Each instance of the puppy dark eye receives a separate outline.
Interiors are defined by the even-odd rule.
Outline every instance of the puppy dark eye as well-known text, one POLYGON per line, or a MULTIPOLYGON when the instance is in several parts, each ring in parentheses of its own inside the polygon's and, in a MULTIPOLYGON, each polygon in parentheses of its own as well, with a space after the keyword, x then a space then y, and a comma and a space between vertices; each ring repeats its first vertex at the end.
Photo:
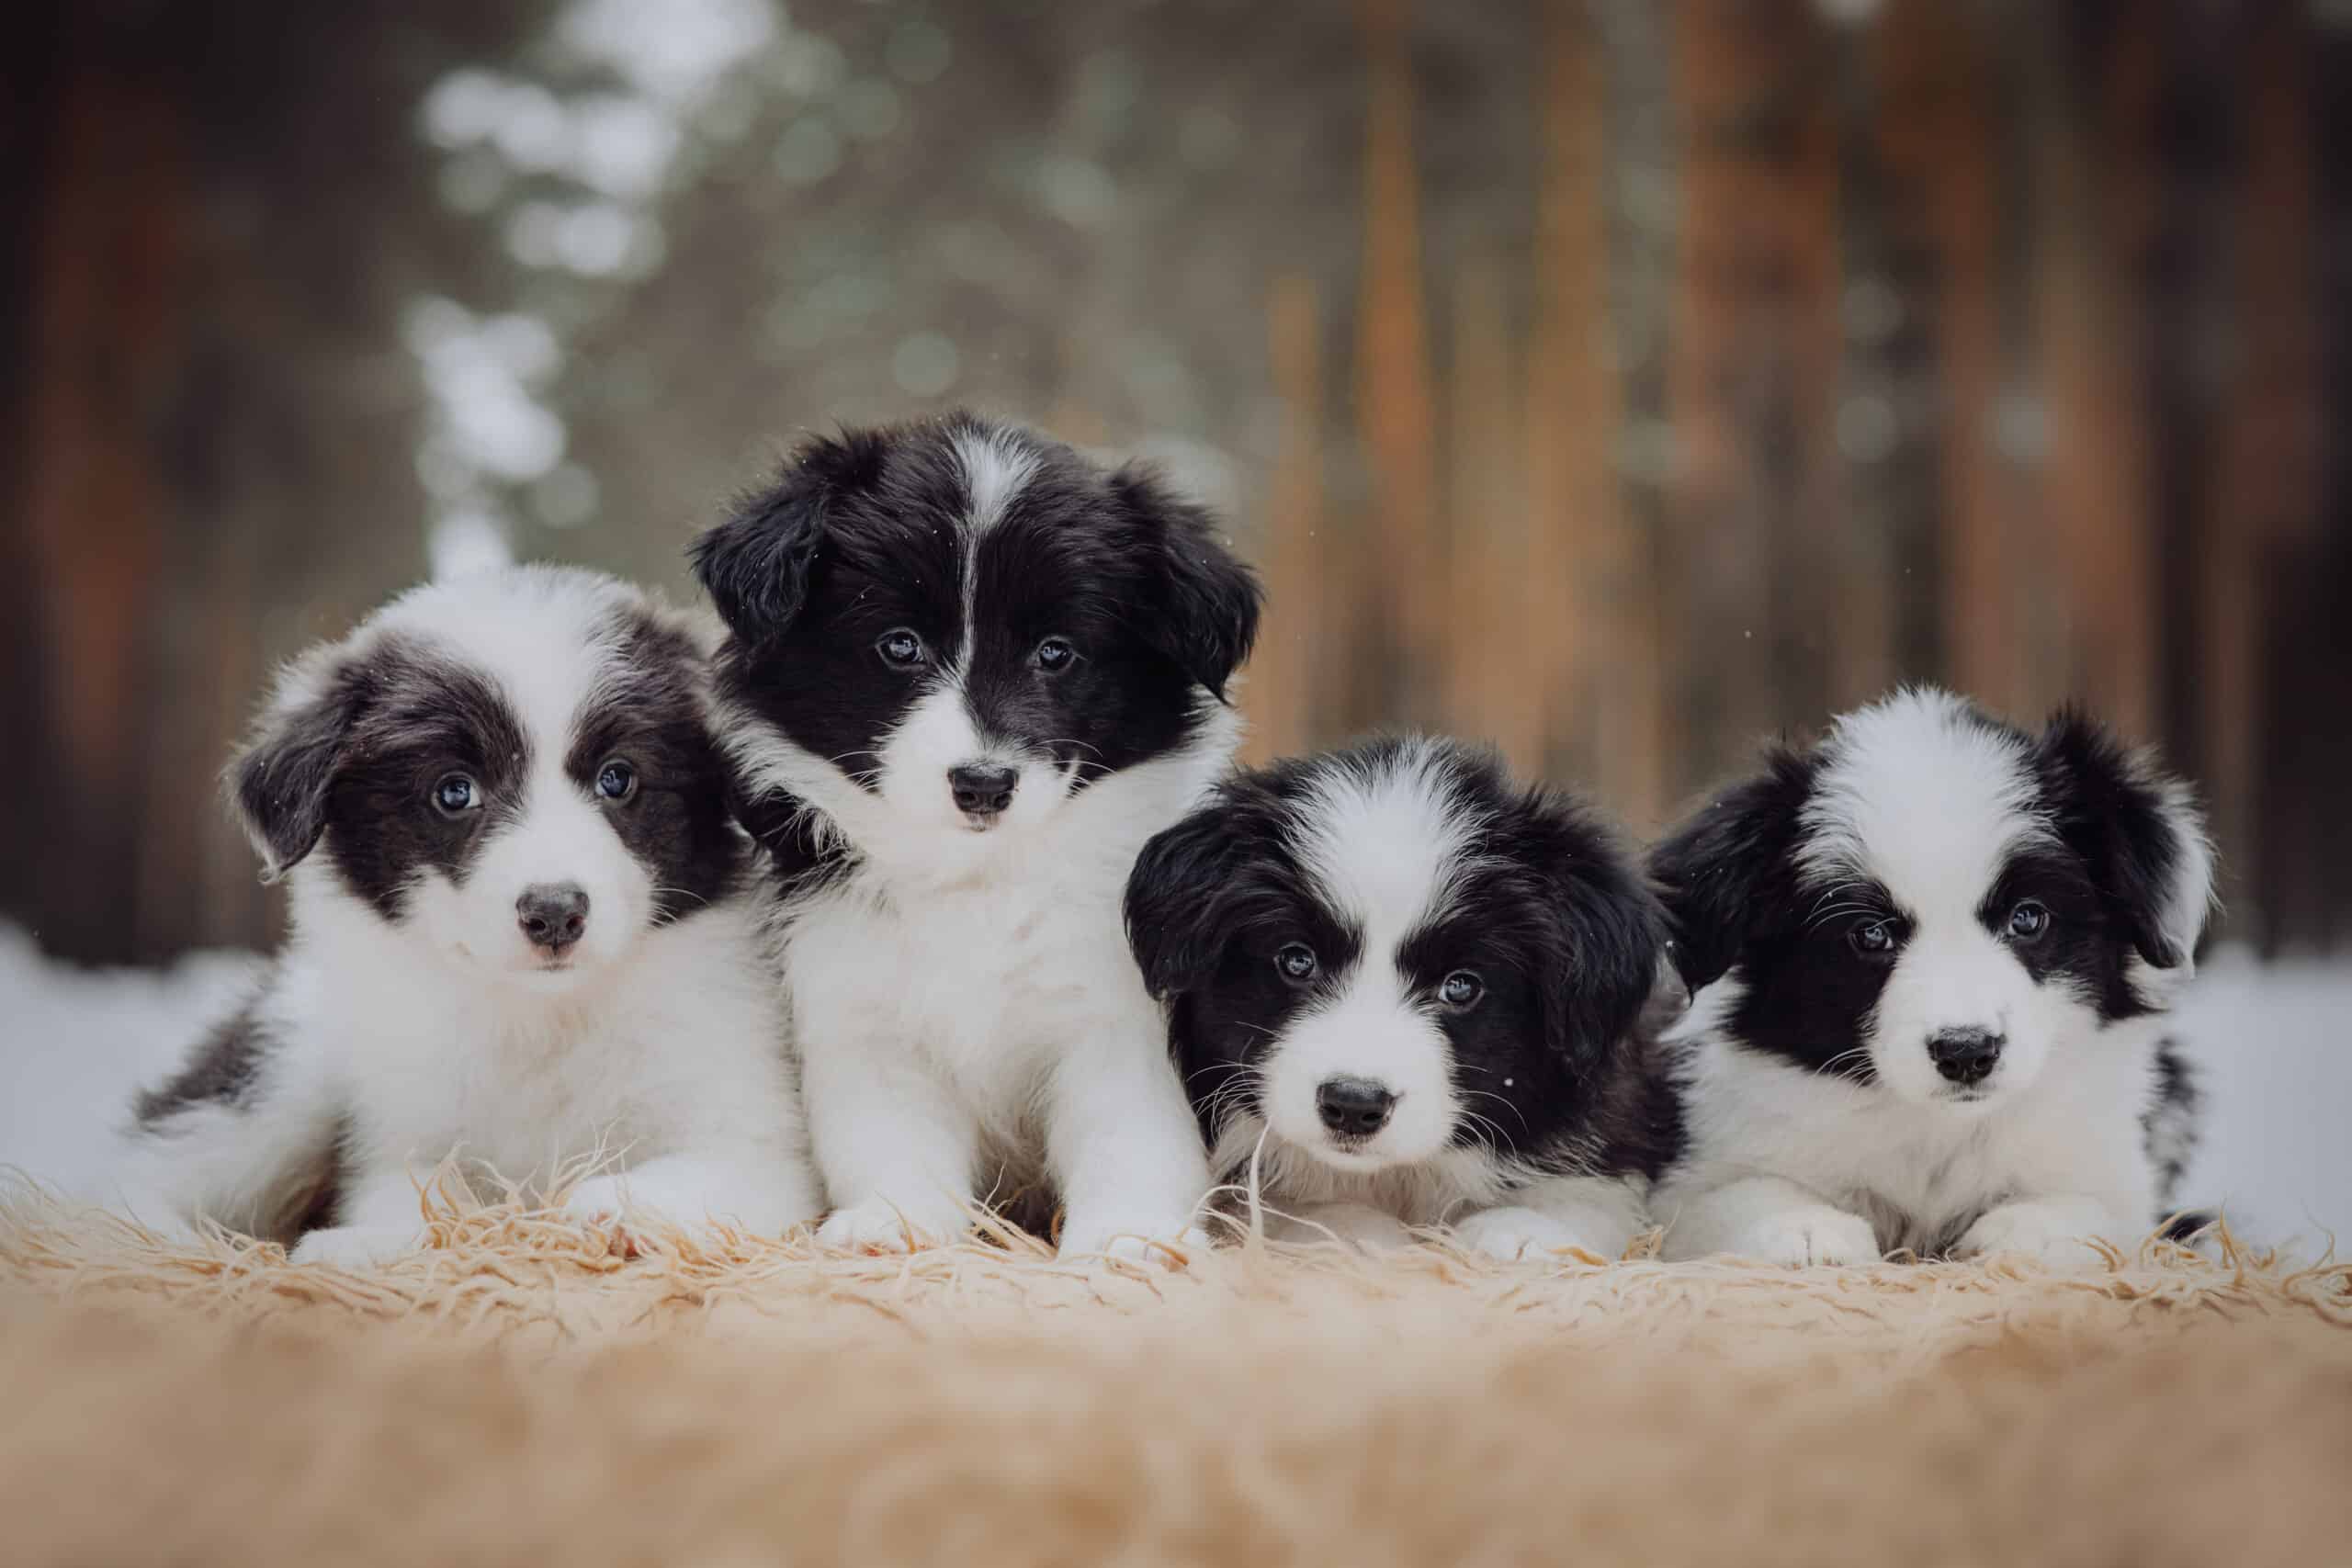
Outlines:
POLYGON ((2046 907, 2034 899, 2019 901, 2010 911, 2007 922, 2008 934, 2017 941, 2031 942, 2044 934, 2051 923, 2051 916, 2046 907))
POLYGON ((617 803, 632 798, 639 782, 633 766, 625 761, 614 760, 606 763, 598 774, 596 784, 597 793, 605 799, 617 803))
POLYGON ((435 784, 432 793, 432 800, 438 810, 447 817, 457 818, 481 805, 481 795, 479 787, 471 778, 461 773, 451 773, 441 778, 435 784))
POLYGON ((1446 976, 1439 988, 1439 998, 1445 1006, 1459 1010, 1466 1010, 1475 1006, 1483 996, 1483 983, 1476 975, 1467 971, 1455 971, 1446 976))
POLYGON ((912 631, 905 628, 898 628, 887 633, 877 641, 876 649, 888 663, 903 668, 910 668, 922 662, 926 653, 922 638, 912 631))
POLYGON ((1897 937, 1895 922, 1888 919, 1865 919, 1857 923, 1849 932, 1849 941, 1857 953, 1870 956, 1883 956, 1894 952, 1897 937))
POLYGON ((1057 637, 1046 638, 1036 649, 1035 656, 1036 663, 1041 670, 1049 672, 1060 671, 1069 666, 1076 659, 1076 649, 1067 639, 1057 637))
POLYGON ((1318 961, 1312 949, 1303 943, 1294 942, 1282 947, 1274 956, 1277 970, 1286 979, 1295 983, 1304 983, 1313 978, 1318 969, 1318 961))

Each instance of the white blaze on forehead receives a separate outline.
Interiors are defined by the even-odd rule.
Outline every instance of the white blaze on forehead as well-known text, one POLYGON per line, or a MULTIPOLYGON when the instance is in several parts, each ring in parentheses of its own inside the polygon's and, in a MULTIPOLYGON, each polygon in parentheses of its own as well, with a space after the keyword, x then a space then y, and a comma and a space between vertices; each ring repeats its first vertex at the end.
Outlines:
POLYGON ((1363 931, 1364 964, 1393 964, 1396 948, 1408 935, 1443 914, 1472 854, 1482 823, 1463 804, 1433 750, 1418 742, 1374 768, 1334 768, 1315 782, 1294 830, 1294 847, 1329 906, 1363 931))
POLYGON ((2016 849, 2051 839, 2022 737, 1989 725, 1952 694, 1931 688, 1905 691, 1839 718, 1823 750, 1824 764, 1802 817, 1804 838, 1797 858, 1808 882, 1826 886, 1859 876, 1875 878, 1905 908, 1916 913, 1960 899, 1972 910, 2016 849))
POLYGON ((967 502, 960 556, 961 600, 964 620, 961 647, 956 660, 958 684, 968 665, 976 637, 978 540, 1002 520, 1015 496, 1033 477, 1038 465, 1036 456, 1006 432, 964 431, 954 436, 953 446, 962 469, 967 502))
POLYGON ((958 434, 952 443, 963 472, 967 499, 967 523, 973 533, 985 532, 1002 519, 1012 499, 1033 476, 1037 467, 1036 455, 1006 432, 969 431, 958 434))
POLYGON ((493 680, 534 748, 534 772, 563 764, 576 719, 609 671, 616 614, 639 600, 628 586, 594 573, 561 568, 528 567, 429 586, 393 602, 377 618, 384 628, 416 634, 449 655, 460 658, 493 680))

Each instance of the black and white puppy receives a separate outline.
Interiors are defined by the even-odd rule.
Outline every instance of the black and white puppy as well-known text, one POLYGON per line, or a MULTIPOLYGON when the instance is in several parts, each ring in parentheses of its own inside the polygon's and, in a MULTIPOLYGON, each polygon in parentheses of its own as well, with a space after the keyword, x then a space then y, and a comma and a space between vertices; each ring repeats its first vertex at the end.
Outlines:
POLYGON ((1640 1023, 1664 953, 1663 913, 1629 854, 1593 812, 1553 792, 1515 786, 1491 754, 1438 739, 1389 739, 1231 777, 1210 804, 1153 840, 1136 863, 1125 897, 1129 934, 1148 984, 1169 1005, 1170 1039, 1221 1181, 1249 1189, 1287 1221, 1281 1235, 1329 1233, 1365 1244, 1405 1241, 1408 1226, 1452 1225, 1464 1244, 1502 1258, 1572 1245, 1614 1258, 1641 1230, 1646 1185, 1679 1149, 1678 1108, 1640 1023))
POLYGON ((2194 1085, 2165 1037, 2165 1012, 2188 974, 2212 892, 2213 857, 2189 790, 2076 712, 2061 712, 2038 737, 1996 720, 1949 693, 1910 689, 1843 716, 1812 750, 1772 751, 1760 773, 1719 795, 1655 850, 1650 863, 1675 923, 1679 964, 1696 1001, 1674 1034, 1686 1080, 1690 1153, 1662 1185, 1656 1207, 1669 1258, 1731 1252, 1791 1264, 1863 1262, 1896 1247, 1928 1254, 2020 1251, 2061 1262, 2095 1260, 2083 1237, 2133 1243, 2157 1222, 2193 1136, 2194 1085))
POLYGON ((572 1189, 569 1207, 582 1216, 648 1214, 691 1225, 719 1218, 772 1233, 816 1219, 821 1201, 806 1153, 782 1007, 708 711, 709 635, 625 583, 584 570, 525 567, 413 591, 289 667, 228 780, 232 799, 271 874, 288 883, 290 938, 255 997, 197 1048, 177 1076, 137 1099, 122 1189, 135 1214, 174 1227, 203 1222, 299 1244, 297 1258, 377 1259, 415 1246, 422 1234, 417 1180, 446 1156, 542 1197, 565 1164, 604 1152, 618 1165, 572 1189))
POLYGON ((971 1205, 1049 1179, 1065 1207, 1063 1253, 1133 1252, 1188 1229, 1208 1183, 1197 1135, 1119 923, 1120 893, 1141 844, 1193 806, 1226 764, 1238 730, 1224 693, 1256 633, 1256 582, 1218 541, 1208 515, 1135 466, 1106 471, 1039 434, 961 415, 806 442, 777 479, 696 544, 697 571, 734 633, 719 656, 727 741, 746 781, 745 819, 775 854, 777 908, 817 1161, 836 1208, 820 1234, 828 1244, 888 1249, 963 1233, 971 1205))

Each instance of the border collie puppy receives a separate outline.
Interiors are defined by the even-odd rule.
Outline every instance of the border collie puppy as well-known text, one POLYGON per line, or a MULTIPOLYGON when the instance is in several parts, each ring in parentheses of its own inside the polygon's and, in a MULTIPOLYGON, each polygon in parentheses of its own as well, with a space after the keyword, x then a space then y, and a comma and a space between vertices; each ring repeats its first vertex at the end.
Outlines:
POLYGON ((527 566, 413 591, 289 667, 228 779, 230 795, 271 876, 288 882, 291 937, 256 995, 197 1048, 177 1076, 137 1099, 124 1191, 135 1214, 178 1227, 207 1222, 299 1245, 297 1259, 380 1259, 421 1241, 419 1178, 454 1151, 470 1172, 517 1181, 543 1199, 564 1163, 605 1152, 620 1164, 573 1187, 569 1209, 582 1218, 641 1214, 692 1225, 722 1219, 771 1234, 816 1218, 822 1205, 805 1152, 783 1008, 708 714, 708 645, 696 625, 617 581, 582 570, 527 566))
POLYGON ((836 1210, 820 1232, 827 1245, 890 1250, 961 1235, 976 1204, 1049 1183, 1064 1204, 1063 1254, 1126 1253, 1187 1230, 1208 1182, 1185 1099, 1161 1043, 1163 1022, 1122 939, 1118 902, 1137 850, 1194 805, 1228 760, 1238 727, 1223 696, 1254 637, 1260 596, 1253 577, 1218 543, 1208 515, 1133 465, 1108 472, 1032 432, 959 415, 814 439, 695 547, 698 574, 734 634, 718 656, 726 738, 745 783, 744 820, 774 853, 776 906, 816 1156, 836 1210))
POLYGON ((1774 750, 1759 773, 1723 794, 1654 851, 1651 864, 1676 927, 1679 967, 1696 999, 1674 1036, 1686 1082, 1690 1153, 1664 1182, 1656 1207, 1669 1258, 1731 1252, 1790 1264, 1868 1262, 1896 1247, 1928 1255, 2018 1250, 2056 1262, 2094 1262, 2083 1237, 2133 1242, 2157 1223, 2193 1134, 2194 1085, 2165 1036, 2165 1014, 2188 974, 2212 892, 2213 857, 2189 790, 2076 712, 2062 710, 2038 737, 1997 721, 1949 693, 1917 688, 1842 716, 1811 750, 1774 750))
POLYGON ((1168 1004, 1170 1037, 1220 1180, 1249 1189, 1288 1221, 1281 1230, 1377 1244, 1408 1240, 1407 1227, 1451 1224, 1465 1246, 1505 1258, 1571 1245, 1615 1258, 1642 1229, 1645 1188, 1679 1146, 1678 1108, 1640 1021, 1664 958, 1663 911, 1613 832, 1581 805, 1544 790, 1515 787, 1493 755, 1440 739, 1385 739, 1229 778, 1208 806, 1151 840, 1135 868, 1126 895, 1127 930, 1148 985, 1168 1004))

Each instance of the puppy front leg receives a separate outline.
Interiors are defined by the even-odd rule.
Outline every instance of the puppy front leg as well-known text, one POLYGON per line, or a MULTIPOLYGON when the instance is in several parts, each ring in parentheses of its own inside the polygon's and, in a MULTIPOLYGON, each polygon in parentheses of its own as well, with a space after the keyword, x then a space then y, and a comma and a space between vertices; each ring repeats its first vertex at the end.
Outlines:
POLYGON ((821 1246, 856 1250, 895 1252, 956 1240, 967 1230, 978 1148, 977 1120, 945 1085, 908 1059, 905 1044, 899 1041, 850 1042, 837 1036, 806 1056, 804 1077, 810 1135, 820 1172, 835 1210, 817 1232, 821 1246))
POLYGON ((1047 1153, 1066 1208, 1059 1249, 1064 1258, 1101 1254, 1140 1258, 1154 1254, 1150 1242, 1178 1240, 1204 1247, 1209 1243, 1195 1223, 1210 1182, 1200 1130, 1159 1040, 1161 1029, 1155 1008, 1066 1053, 1054 1076, 1048 1110, 1047 1153))
POLYGON ((1622 1179, 1557 1176, 1532 1184, 1519 1194, 1520 1202, 1476 1212, 1455 1223, 1456 1237, 1467 1247, 1507 1261, 1573 1247, 1611 1261, 1621 1258, 1643 1226, 1641 1201, 1633 1183, 1622 1179))
POLYGON ((427 1238, 419 1188, 404 1168, 393 1167, 368 1171, 343 1197, 334 1226, 310 1232, 291 1252, 291 1261, 300 1264, 323 1263, 350 1269, 387 1263, 422 1247, 427 1238))
POLYGON ((2011 1201, 1991 1209, 1972 1224, 1953 1249, 1955 1256, 2003 1253, 2021 1253, 2054 1269, 2086 1269, 2098 1265, 2102 1257, 2089 1241, 2097 1236, 2123 1247, 2132 1244, 2150 1227, 2145 1221, 2127 1224, 2120 1219, 2121 1208, 2115 1201, 2080 1194, 2055 1194, 2011 1201))
POLYGON ((1665 1257, 1681 1260, 1725 1253, 1788 1266, 1862 1264, 1877 1261, 1883 1256, 1871 1224, 1866 1219, 1831 1203, 1805 1187, 1778 1177, 1745 1177, 1662 1203, 1657 1218, 1666 1223, 1665 1257))

